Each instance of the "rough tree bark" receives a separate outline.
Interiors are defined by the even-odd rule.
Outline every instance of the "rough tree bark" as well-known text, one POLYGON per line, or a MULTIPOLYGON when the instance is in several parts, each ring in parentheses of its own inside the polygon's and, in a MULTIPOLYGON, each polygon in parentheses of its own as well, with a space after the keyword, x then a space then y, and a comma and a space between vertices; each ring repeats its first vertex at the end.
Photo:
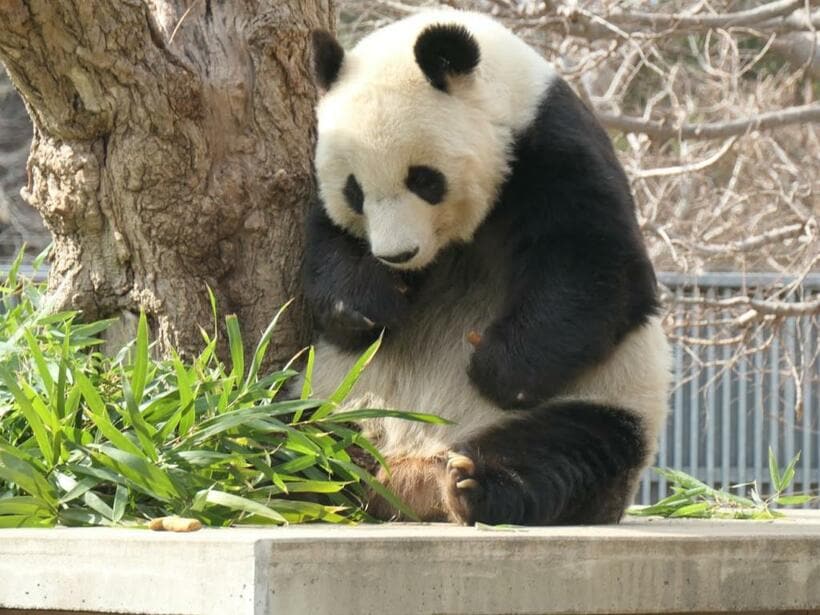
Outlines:
MULTIPOLYGON (((247 339, 254 342, 281 303, 297 295, 304 207, 312 188, 313 108, 316 94, 309 71, 309 32, 314 28, 332 28, 331 0, 53 0, 0 0, 0 56, 28 107, 36 127, 24 195, 41 212, 55 239, 49 286, 55 309, 80 309, 91 318, 145 309, 155 324, 160 342, 191 351, 201 343, 197 327, 211 323, 206 284, 213 288, 223 312, 237 313, 247 339)), ((290 309, 271 346, 273 358, 284 359, 304 342, 308 324, 298 304, 290 309)))

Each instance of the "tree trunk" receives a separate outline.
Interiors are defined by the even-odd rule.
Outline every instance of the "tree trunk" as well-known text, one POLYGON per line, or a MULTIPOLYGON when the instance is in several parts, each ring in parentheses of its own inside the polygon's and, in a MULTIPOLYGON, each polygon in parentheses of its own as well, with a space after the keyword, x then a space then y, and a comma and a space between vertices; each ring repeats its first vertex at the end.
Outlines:
MULTIPOLYGON (((213 289, 222 313, 237 313, 247 342, 254 343, 282 302, 298 296, 303 214, 312 188, 313 107, 316 95, 309 66, 309 33, 313 28, 332 28, 331 0, 119 0, 0 0, 0 54, 36 125, 24 196, 40 211, 55 239, 49 283, 54 309, 81 309, 88 319, 144 309, 152 317, 161 344, 192 351, 200 345, 199 326, 211 326, 207 285, 213 289)), ((299 303, 289 309, 271 345, 273 359, 284 359, 305 342, 308 326, 299 303)))

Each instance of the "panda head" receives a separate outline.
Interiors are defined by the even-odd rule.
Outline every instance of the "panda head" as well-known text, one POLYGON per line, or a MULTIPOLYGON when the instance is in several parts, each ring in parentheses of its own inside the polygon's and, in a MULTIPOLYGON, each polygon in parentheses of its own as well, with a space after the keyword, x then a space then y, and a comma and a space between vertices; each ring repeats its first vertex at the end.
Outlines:
POLYGON ((326 32, 313 33, 315 80, 323 92, 317 109, 318 133, 315 163, 320 193, 329 217, 340 227, 367 241, 373 254, 390 267, 419 270, 430 264, 446 245, 470 240, 492 206, 507 169, 508 139, 493 118, 491 96, 481 75, 484 60, 478 40, 455 11, 404 20, 372 33, 347 54, 335 39, 326 32))

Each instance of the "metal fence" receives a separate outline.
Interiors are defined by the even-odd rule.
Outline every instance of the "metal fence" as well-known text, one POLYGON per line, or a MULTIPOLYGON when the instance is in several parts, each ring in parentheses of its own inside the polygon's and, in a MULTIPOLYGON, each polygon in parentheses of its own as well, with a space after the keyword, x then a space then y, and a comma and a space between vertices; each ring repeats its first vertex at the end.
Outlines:
MULTIPOLYGON (((18 273, 18 277, 23 277, 35 280, 36 281, 45 281, 48 273, 46 266, 43 266, 36 270, 29 264, 25 263, 19 267, 18 273)), ((0 281, 6 280, 11 268, 11 266, 9 262, 0 261, 0 281)))
MULTIPOLYGON (((712 486, 723 488, 757 480, 762 493, 771 493, 768 477, 768 448, 773 448, 781 467, 800 451, 801 455, 791 491, 817 490, 820 483, 820 366, 820 320, 817 315, 789 317, 758 326, 750 340, 718 339, 720 317, 707 308, 688 305, 676 308, 674 315, 677 335, 683 339, 673 342, 673 386, 668 423, 661 437, 657 465, 683 470, 712 486)), ((675 274, 660 274, 660 282, 678 297, 724 298, 742 288, 747 292, 789 281, 776 274, 752 274, 718 273, 692 277, 675 274)), ((649 470, 644 477, 635 502, 648 505, 667 492, 666 481, 649 470)), ((788 300, 798 301, 820 289, 820 274, 808 275, 788 300)))
MULTIPOLYGON (((757 480, 762 493, 768 492, 768 450, 771 445, 778 458, 781 467, 799 451, 801 455, 793 485, 795 491, 818 490, 820 481, 820 318, 815 315, 788 318, 757 328, 750 343, 695 343, 676 341, 673 345, 673 388, 667 425, 662 435, 656 465, 680 469, 717 488, 757 480)), ((696 276, 662 273, 659 281, 679 297, 723 298, 743 288, 750 292, 788 281, 775 274, 718 273, 696 276)), ((687 338, 716 341, 719 325, 714 322, 716 315, 698 306, 679 306, 674 313, 677 333, 687 338)), ((666 481, 649 470, 643 478, 636 502, 644 505, 655 501, 667 491, 666 481)), ((820 274, 811 274, 804 279, 801 288, 789 298, 795 301, 820 290, 820 274)), ((8 266, 0 263, 0 279, 7 272, 8 266)), ((20 274, 30 276, 34 272, 24 266, 20 274)), ((42 270, 35 276, 41 280, 46 273, 42 270)))

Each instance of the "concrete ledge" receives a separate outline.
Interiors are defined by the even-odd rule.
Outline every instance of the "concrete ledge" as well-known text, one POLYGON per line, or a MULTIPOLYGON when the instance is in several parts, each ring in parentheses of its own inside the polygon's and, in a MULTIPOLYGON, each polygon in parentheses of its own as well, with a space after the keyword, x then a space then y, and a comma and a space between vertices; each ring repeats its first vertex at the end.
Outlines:
POLYGON ((136 530, 78 529, 0 530, 0 613, 23 610, 184 615, 339 614, 493 613, 665 613, 753 611, 820 611, 820 513, 807 511, 777 522, 629 520, 620 526, 543 528, 509 531, 415 524, 349 527, 307 526, 273 529, 208 530, 179 535, 136 530))

